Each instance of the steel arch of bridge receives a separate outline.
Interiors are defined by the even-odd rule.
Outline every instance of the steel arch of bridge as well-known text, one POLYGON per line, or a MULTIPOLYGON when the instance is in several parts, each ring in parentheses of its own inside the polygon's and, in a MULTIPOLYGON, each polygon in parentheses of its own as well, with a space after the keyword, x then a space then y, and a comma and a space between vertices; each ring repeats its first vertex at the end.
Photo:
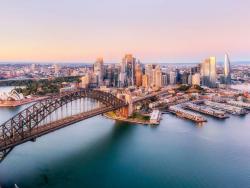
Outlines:
POLYGON ((42 100, 36 103, 20 112, 4 123, 0 127, 0 160, 4 158, 12 149, 14 147, 25 142, 36 139, 38 137, 81 120, 111 111, 120 109, 128 105, 122 100, 109 93, 98 90, 84 89, 80 89, 80 90, 63 95, 42 100), (104 104, 105 104, 105 108, 90 111, 85 113, 78 117, 74 117, 71 121, 66 121, 62 122, 57 126, 52 124, 50 125, 44 125, 39 127, 39 123, 58 109, 67 104, 73 101, 77 100, 83 98, 89 98, 94 99, 104 104))

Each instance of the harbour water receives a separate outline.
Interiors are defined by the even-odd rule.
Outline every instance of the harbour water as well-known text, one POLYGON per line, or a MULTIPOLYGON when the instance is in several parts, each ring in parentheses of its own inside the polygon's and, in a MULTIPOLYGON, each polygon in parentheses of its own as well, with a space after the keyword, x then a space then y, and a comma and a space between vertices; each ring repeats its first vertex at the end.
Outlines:
MULTIPOLYGON (((202 125, 198 125, 190 121, 182 119, 170 114, 164 114, 159 126, 147 126, 118 122, 99 116, 80 122, 37 139, 36 142, 29 142, 15 148, 0 165, 0 185, 4 188, 13 188, 15 183, 21 188, 48 188, 89 187, 94 188, 105 187, 134 188, 141 187, 145 188, 160 187, 183 188, 219 188, 223 187, 232 188, 240 187, 245 188, 250 188, 250 115, 242 116, 231 116, 227 119, 221 120, 206 116, 208 121, 202 125)), ((0 108, 0 124, 6 120, 26 106, 15 108, 0 108)))

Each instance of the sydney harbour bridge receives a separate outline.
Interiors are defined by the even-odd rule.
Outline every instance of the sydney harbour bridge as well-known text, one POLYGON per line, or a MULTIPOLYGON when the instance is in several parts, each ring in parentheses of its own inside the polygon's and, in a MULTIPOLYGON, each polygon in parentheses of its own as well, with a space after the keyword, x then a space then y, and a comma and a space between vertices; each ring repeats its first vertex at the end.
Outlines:
POLYGON ((80 90, 62 95, 52 97, 39 101, 25 109, 1 125, 0 126, 0 161, 3 160, 14 147, 29 141, 35 141, 39 137, 54 131, 85 119, 112 111, 117 111, 115 112, 122 116, 127 116, 127 108, 128 104, 124 101, 120 99, 109 93, 98 90, 84 89, 80 89, 80 90), (91 100, 95 101, 89 104, 87 103, 91 100))

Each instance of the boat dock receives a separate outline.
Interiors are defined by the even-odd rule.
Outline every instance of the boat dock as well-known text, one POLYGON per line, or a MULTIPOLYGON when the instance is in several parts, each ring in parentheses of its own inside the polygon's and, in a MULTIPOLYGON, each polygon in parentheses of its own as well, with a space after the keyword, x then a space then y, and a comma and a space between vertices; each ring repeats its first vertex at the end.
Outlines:
POLYGON ((208 115, 218 118, 223 119, 230 117, 229 116, 228 117, 224 111, 216 110, 212 108, 206 106, 202 106, 195 104, 191 103, 187 103, 184 107, 184 108, 198 112, 208 115))
POLYGON ((214 109, 220 110, 236 115, 243 115, 247 114, 246 110, 243 108, 238 107, 222 103, 220 103, 209 101, 205 101, 204 103, 205 105, 210 107, 214 109))
POLYGON ((207 120, 202 116, 196 113, 185 110, 178 106, 171 106, 170 108, 169 106, 169 111, 175 114, 180 117, 184 118, 189 119, 198 123, 206 122, 207 120))

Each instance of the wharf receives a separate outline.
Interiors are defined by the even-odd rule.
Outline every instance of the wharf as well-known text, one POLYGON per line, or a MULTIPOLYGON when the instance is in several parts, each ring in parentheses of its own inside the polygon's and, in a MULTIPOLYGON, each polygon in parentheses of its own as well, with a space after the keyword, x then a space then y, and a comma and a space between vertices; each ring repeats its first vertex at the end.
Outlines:
POLYGON ((210 107, 214 109, 220 110, 236 115, 243 115, 247 114, 247 111, 243 108, 238 107, 222 103, 220 103, 209 101, 205 101, 204 103, 205 105, 210 107))
POLYGON ((227 104, 234 106, 235 106, 249 110, 250 110, 250 103, 242 102, 243 101, 239 101, 229 100, 231 101, 227 101, 227 104))
POLYGON ((203 114, 209 115, 217 118, 224 119, 229 118, 224 111, 216 110, 212 108, 205 106, 201 106, 194 104, 190 103, 186 105, 185 108, 191 110, 202 113, 203 114))
POLYGON ((170 112, 178 116, 179 117, 188 119, 193 121, 197 123, 200 123, 207 122, 206 118, 205 118, 202 116, 196 113, 190 112, 179 107, 175 106, 171 106, 169 109, 169 113, 170 112))

